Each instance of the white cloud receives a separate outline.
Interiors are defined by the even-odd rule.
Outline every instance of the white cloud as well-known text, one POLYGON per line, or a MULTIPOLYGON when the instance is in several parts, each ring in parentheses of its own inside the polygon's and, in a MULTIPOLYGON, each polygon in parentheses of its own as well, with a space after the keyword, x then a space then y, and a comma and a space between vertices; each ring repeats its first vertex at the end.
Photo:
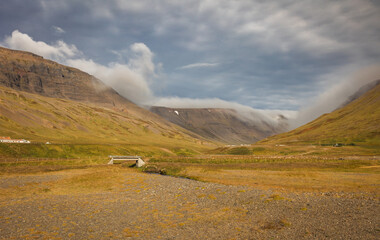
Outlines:
POLYGON ((150 87, 150 83, 156 75, 156 66, 153 61, 153 54, 145 44, 141 43, 135 43, 130 46, 130 48, 132 55, 127 64, 123 64, 115 62, 111 63, 106 66, 96 63, 92 60, 82 59, 70 59, 66 60, 66 63, 71 66, 76 67, 95 76, 114 89, 123 96, 136 103, 142 105, 146 104, 151 101, 154 97, 150 87))
POLYGON ((199 62, 201 63, 196 63, 190 64, 183 66, 179 67, 179 69, 186 69, 199 68, 210 67, 214 67, 220 65, 217 63, 213 63, 199 62))
POLYGON ((68 59, 67 62, 68 65, 78 68, 98 78, 108 85, 115 89, 118 93, 130 100, 138 104, 142 105, 152 100, 153 94, 148 83, 148 79, 145 79, 143 75, 139 72, 134 69, 129 65, 122 64, 118 63, 111 63, 106 66, 96 63, 92 60, 80 59, 68 59))
POLYGON ((22 33, 17 30, 14 30, 11 35, 6 37, 4 41, 1 44, 9 48, 32 52, 43 57, 58 61, 61 61, 67 58, 76 56, 81 54, 79 50, 73 45, 69 45, 62 41, 58 41, 51 45, 45 43, 41 41, 34 41, 29 35, 22 33))
POLYGON ((56 34, 61 35, 59 34, 64 34, 65 32, 66 31, 61 28, 57 26, 54 26, 52 27, 56 34))
POLYGON ((134 53, 134 57, 130 58, 129 60, 129 64, 130 68, 137 72, 141 75, 146 79, 148 80, 155 76, 155 73, 156 67, 153 61, 154 54, 151 51, 144 43, 135 43, 130 46, 132 52, 134 53))

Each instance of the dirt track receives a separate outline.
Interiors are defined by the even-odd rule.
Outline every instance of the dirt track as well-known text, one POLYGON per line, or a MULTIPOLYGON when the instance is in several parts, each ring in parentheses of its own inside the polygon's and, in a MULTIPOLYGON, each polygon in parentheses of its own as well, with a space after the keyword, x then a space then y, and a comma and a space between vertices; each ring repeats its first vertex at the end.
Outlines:
POLYGON ((378 199, 372 196, 357 194, 323 193, 276 193, 269 190, 258 190, 253 188, 223 185, 157 175, 144 174, 130 170, 122 170, 121 187, 100 191, 56 193, 44 190, 74 175, 66 175, 61 172, 19 176, 0 176, 1 197, 0 201, 0 239, 123 239, 127 238, 134 239, 380 239, 380 207, 378 199), (22 194, 18 197, 5 196, 4 193, 21 192, 30 187, 41 190, 30 194, 22 194))

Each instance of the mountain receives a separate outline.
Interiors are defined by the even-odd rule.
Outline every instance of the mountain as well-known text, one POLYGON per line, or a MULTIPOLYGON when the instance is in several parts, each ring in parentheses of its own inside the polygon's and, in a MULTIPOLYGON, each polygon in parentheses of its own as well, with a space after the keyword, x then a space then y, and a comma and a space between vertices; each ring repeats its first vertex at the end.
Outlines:
POLYGON ((72 100, 87 103, 97 104, 99 106, 121 110, 130 111, 143 117, 148 114, 149 117, 156 118, 152 113, 143 109, 121 96, 113 89, 105 85, 101 81, 90 75, 77 69, 62 65, 50 60, 47 60, 40 56, 27 52, 8 49, 0 47, 0 85, 11 88, 15 90, 23 91, 49 97, 72 100))
POLYGON ((0 48, 0 136, 10 136, 14 138, 25 138, 33 141, 63 143, 72 143, 111 144, 115 143, 126 144, 154 145, 168 147, 187 146, 197 148, 204 148, 211 143, 197 135, 168 122, 160 117, 138 106, 126 99, 94 77, 77 69, 62 65, 31 53, 0 48))
POLYGON ((249 118, 245 118, 239 114, 236 110, 231 109, 211 108, 170 108, 153 106, 149 110, 171 122, 197 134, 207 139, 230 144, 250 144, 267 137, 286 130, 286 120, 283 116, 283 123, 275 127, 271 124, 258 118, 257 119, 249 118))
POLYGON ((174 131, 184 131, 182 128, 189 130, 183 134, 200 139, 204 138, 214 141, 233 144, 252 143, 264 138, 286 130, 285 124, 275 127, 263 121, 255 120, 253 121, 240 117, 235 110, 227 109, 183 109, 177 110, 166 108, 152 107, 150 112, 145 109, 141 108, 118 94, 115 90, 105 85, 99 80, 92 76, 75 68, 68 67, 46 59, 32 53, 7 49, 0 47, 0 85, 18 91, 26 92, 46 97, 69 100, 89 104, 93 104, 97 106, 124 113, 129 117, 153 123, 159 126, 164 131, 171 132, 174 125, 169 124, 165 119, 181 127, 174 131), (181 116, 172 113, 176 111, 181 111, 181 116))
POLYGON ((330 113, 323 115, 311 122, 296 129, 289 132, 270 137, 259 143, 280 143, 287 144, 298 143, 303 144, 307 143, 316 144, 336 144, 334 143, 351 144, 380 145, 380 81, 376 81, 371 84, 365 86, 352 96, 341 107, 330 113))

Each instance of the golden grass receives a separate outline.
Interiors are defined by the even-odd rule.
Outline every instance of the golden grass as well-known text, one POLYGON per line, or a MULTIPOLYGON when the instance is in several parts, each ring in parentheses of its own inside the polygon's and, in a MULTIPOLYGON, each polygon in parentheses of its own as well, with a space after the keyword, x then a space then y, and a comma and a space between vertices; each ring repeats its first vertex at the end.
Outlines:
MULTIPOLYGON (((154 117, 134 115, 132 110, 124 111, 97 106, 97 105, 46 97, 34 94, 23 92, 0 86, 0 109, 1 113, 0 120, 0 131, 2 136, 9 136, 13 138, 22 138, 41 143, 49 142, 54 144, 75 144, 79 145, 88 144, 96 144, 104 146, 115 144, 130 145, 134 148, 143 148, 147 146, 151 146, 155 148, 154 153, 158 151, 163 152, 162 148, 167 149, 166 154, 178 148, 196 152, 204 150, 209 150, 214 144, 203 139, 193 137, 196 136, 179 127, 154 117)), ((50 146, 51 151, 62 151, 59 145, 55 150, 50 146)), ((3 150, 4 152, 8 149, 0 149, 0 156, 3 150)))
MULTIPOLYGON (((378 156, 350 156, 349 152, 356 153, 350 149, 356 147, 338 148, 326 147, 318 148, 311 146, 288 148, 289 153, 293 152, 295 154, 251 155, 201 155, 190 157, 169 156, 165 157, 161 156, 148 159, 146 170, 152 169, 156 172, 164 173, 168 175, 177 176, 203 181, 234 185, 242 185, 265 189, 276 189, 286 191, 308 191, 319 192, 334 191, 379 193, 380 171, 380 160, 378 156), (338 154, 344 149, 348 151, 345 156, 338 154), (331 154, 323 154, 327 151, 331 154)), ((55 161, 55 159, 38 162, 0 162, 0 175, 8 176, 27 173, 57 170, 63 170, 66 177, 41 189, 36 188, 31 185, 21 189, 6 190, 3 194, 44 194, 79 193, 103 191, 119 191, 121 187, 121 181, 126 181, 123 175, 126 171, 140 171, 136 169, 125 168, 125 166, 104 166, 108 159, 90 158, 79 160, 71 159, 55 161)), ((266 152, 272 149, 260 146, 260 151, 266 152)), ((211 200, 216 196, 200 196, 211 200)), ((273 148, 274 152, 281 148, 273 148)), ((256 151, 259 147, 253 147, 256 151)))
MULTIPOLYGON (((251 156, 278 156, 276 157, 284 156, 284 157, 288 156, 293 157, 297 156, 305 158, 309 156, 312 157, 325 157, 332 158, 336 157, 338 158, 348 156, 376 156, 380 155, 380 147, 371 145, 362 145, 350 146, 334 147, 332 144, 325 146, 318 145, 318 143, 312 144, 261 144, 257 143, 247 147, 251 153, 240 157, 251 156)), ((222 155, 227 155, 232 149, 240 147, 221 147, 209 151, 209 154, 222 155)))
POLYGON ((75 194, 102 192, 114 192, 123 191, 125 184, 136 184, 141 183, 142 178, 132 179, 125 177, 125 173, 138 173, 138 169, 124 168, 120 166, 98 166, 82 169, 67 169, 63 171, 55 172, 50 172, 31 174, 7 174, 2 176, 2 178, 9 178, 21 176, 58 176, 58 180, 50 180, 41 184, 31 183, 27 183, 20 186, 10 187, 1 189, 0 194, 1 199, 2 198, 44 195, 48 195, 55 194, 53 195, 75 194))
POLYGON ((365 192, 380 194, 379 186, 380 180, 380 174, 376 173, 337 172, 329 171, 292 170, 282 171, 260 170, 255 170, 251 169, 247 170, 242 170, 220 169, 212 170, 200 167, 187 167, 180 173, 203 181, 212 182, 230 185, 240 185, 251 186, 262 189, 276 189, 286 191, 301 191, 324 192, 330 191, 365 192))

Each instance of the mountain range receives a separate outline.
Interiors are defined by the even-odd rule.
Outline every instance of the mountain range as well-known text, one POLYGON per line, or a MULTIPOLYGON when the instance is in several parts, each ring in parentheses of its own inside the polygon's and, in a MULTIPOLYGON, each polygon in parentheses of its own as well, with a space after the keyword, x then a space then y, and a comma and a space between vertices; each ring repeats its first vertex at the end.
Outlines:
POLYGON ((0 48, 0 135, 16 138, 23 138, 39 142, 94 144, 111 144, 116 143, 163 146, 203 148, 214 144, 199 136, 167 121, 145 109, 120 96, 117 92, 94 77, 77 69, 61 65, 31 53, 0 48))
POLYGON ((233 109, 219 108, 170 108, 153 106, 149 109, 158 115, 171 122, 197 134, 207 139, 232 144, 248 144, 253 143, 265 138, 287 130, 287 119, 280 115, 280 124, 274 124, 264 120, 259 116, 255 116, 253 115, 249 118, 243 116, 237 111, 233 109))
MULTIPOLYGON (((161 135, 169 134, 177 124, 176 130, 197 139, 229 144, 249 144, 286 130, 286 122, 275 127, 265 121, 243 118, 233 109, 174 109, 158 107, 151 107, 149 111, 138 106, 120 95, 113 89, 107 86, 103 82, 88 74, 77 69, 65 66, 43 58, 32 53, 0 48, 0 85, 16 91, 26 92, 46 97, 69 100, 86 104, 94 104, 98 107, 109 109, 136 119, 131 123, 138 121, 148 122, 149 127, 155 132, 161 132, 161 135), (171 114, 180 111, 181 115, 171 114)), ((3 115, 13 110, 3 108, 3 115)), ((16 102, 11 105, 17 106, 16 102)), ((90 132, 96 135, 95 131, 90 132)))
POLYGON ((203 149, 222 144, 249 144, 258 141, 263 144, 330 144, 339 142, 345 144, 380 144, 380 80, 363 87, 336 110, 331 113, 325 114, 311 122, 287 133, 288 122, 286 118, 279 114, 276 126, 253 115, 247 118, 234 109, 210 108, 172 108, 153 106, 148 110, 137 105, 120 95, 113 89, 107 86, 100 80, 80 70, 62 65, 28 52, 12 50, 0 47, 0 136, 8 136, 42 142, 49 141, 54 143, 129 144, 155 146, 165 148, 182 148, 203 149))

